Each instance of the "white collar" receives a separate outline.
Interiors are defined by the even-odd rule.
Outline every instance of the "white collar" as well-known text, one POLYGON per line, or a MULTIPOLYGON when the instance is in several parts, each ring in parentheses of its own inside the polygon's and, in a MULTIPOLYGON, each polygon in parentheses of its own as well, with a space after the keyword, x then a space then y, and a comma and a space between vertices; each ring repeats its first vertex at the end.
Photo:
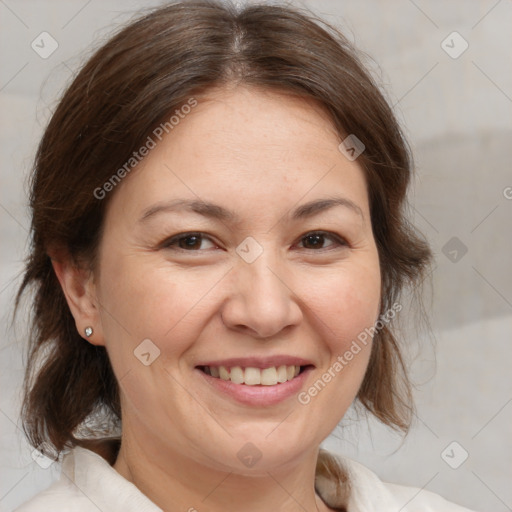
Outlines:
MULTIPOLYGON (((56 510, 63 506, 69 510, 88 512, 106 511, 111 512, 163 512, 133 484, 117 472, 104 457, 86 448, 76 447, 63 457, 61 478, 48 489, 20 508, 18 512, 43 512, 56 510)), ((329 507, 348 512, 410 512, 414 511, 431 512, 472 512, 449 502, 435 494, 425 490, 384 483, 371 471, 362 465, 350 459, 336 455, 321 449, 318 458, 315 481, 315 490, 329 507)))

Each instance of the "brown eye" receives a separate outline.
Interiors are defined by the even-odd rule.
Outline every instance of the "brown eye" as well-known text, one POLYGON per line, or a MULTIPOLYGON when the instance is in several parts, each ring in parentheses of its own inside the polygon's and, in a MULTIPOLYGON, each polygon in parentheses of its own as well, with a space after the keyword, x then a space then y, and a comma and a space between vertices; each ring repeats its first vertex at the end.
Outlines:
POLYGON ((202 239, 200 236, 192 235, 194 236, 189 236, 181 238, 178 241, 178 246, 183 249, 199 249, 201 245, 202 239))
POLYGON ((348 244, 338 236, 330 233, 322 232, 312 232, 302 237, 301 241, 306 249, 311 250, 323 249, 334 246, 343 246, 348 244), (324 244, 326 240, 330 240, 332 242, 325 247, 324 244))
POLYGON ((189 251, 193 251, 206 250, 202 247, 203 242, 207 242, 213 245, 213 244, 209 238, 200 233, 184 233, 172 237, 165 241, 161 244, 161 248, 170 249, 175 249, 189 251))

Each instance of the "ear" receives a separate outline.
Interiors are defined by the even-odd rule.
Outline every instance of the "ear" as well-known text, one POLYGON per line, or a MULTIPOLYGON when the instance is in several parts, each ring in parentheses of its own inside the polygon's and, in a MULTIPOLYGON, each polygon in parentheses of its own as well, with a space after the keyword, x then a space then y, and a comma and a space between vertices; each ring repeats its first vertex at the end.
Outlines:
POLYGON ((104 345, 104 339, 101 324, 99 306, 96 296, 96 290, 93 273, 90 269, 83 268, 75 262, 67 252, 63 250, 53 250, 49 252, 54 270, 67 301, 67 303, 74 318, 77 330, 82 337, 93 345, 104 345), (91 336, 86 336, 85 331, 86 327, 92 327, 93 331, 91 336))

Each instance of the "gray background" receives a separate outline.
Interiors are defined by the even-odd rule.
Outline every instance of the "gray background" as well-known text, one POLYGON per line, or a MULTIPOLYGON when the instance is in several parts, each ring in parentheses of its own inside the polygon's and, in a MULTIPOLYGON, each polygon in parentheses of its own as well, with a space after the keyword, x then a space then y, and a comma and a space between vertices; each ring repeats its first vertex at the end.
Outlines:
MULTIPOLYGON (((404 440, 371 420, 356 421, 351 414, 324 444, 327 448, 359 460, 387 480, 431 490, 475 510, 512 511, 512 380, 510 368, 512 357, 512 276, 511 269, 512 162, 512 1, 469 1, 371 0, 357 1, 311 0, 291 3, 306 6, 341 28, 354 43, 373 58, 366 61, 385 88, 415 150, 418 173, 411 199, 411 217, 428 237, 436 254, 431 314, 434 340, 407 327, 418 412, 411 434, 404 440), (456 30, 470 46, 456 59, 446 53, 461 50, 463 41, 448 35, 456 30), (469 457, 456 469, 461 460, 467 451, 469 457)), ((10 326, 12 302, 27 245, 26 179, 38 139, 61 90, 90 51, 92 41, 97 46, 112 29, 129 18, 141 6, 158 5, 154 2, 81 0, 56 1, 0 0, 0 107, 1 181, 0 194, 1 265, 0 270, 0 306, 2 312, 0 430, 0 511, 10 510, 50 483, 60 471, 56 463, 45 470, 35 462, 20 430, 18 417, 22 371, 23 314, 15 327, 10 326), (31 43, 45 30, 59 43, 56 51, 44 60, 31 47, 31 43)))

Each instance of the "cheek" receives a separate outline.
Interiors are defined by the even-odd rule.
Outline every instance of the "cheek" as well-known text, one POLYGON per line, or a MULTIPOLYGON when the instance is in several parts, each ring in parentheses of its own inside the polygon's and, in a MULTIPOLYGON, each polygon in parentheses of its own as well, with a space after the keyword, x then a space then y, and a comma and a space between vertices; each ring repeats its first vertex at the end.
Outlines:
POLYGON ((191 340, 196 338, 202 327, 201 319, 207 318, 208 292, 219 280, 223 273, 213 272, 207 274, 181 271, 164 267, 162 262, 150 256, 144 258, 118 255, 103 260, 100 300, 102 307, 102 322, 106 343, 112 356, 122 348, 128 358, 125 363, 131 363, 130 355, 144 339, 150 339, 159 349, 164 357, 174 359, 189 347, 191 340))
POLYGON ((380 274, 378 266, 371 264, 364 266, 351 266, 335 273, 328 279, 322 280, 310 303, 313 309, 313 317, 317 318, 315 324, 316 334, 324 343, 325 354, 320 370, 310 382, 307 388, 298 395, 298 402, 313 414, 312 410, 322 418, 321 434, 326 436, 335 428, 354 400, 362 382, 367 368, 372 346, 372 337, 368 332, 377 319, 380 300, 380 274))
POLYGON ((346 351, 346 346, 362 332, 369 327, 373 326, 378 317, 380 300, 380 274, 378 265, 368 265, 358 267, 354 266, 332 274, 319 285, 316 293, 311 300, 311 305, 325 326, 325 339, 329 341, 332 350, 338 352, 346 351))

